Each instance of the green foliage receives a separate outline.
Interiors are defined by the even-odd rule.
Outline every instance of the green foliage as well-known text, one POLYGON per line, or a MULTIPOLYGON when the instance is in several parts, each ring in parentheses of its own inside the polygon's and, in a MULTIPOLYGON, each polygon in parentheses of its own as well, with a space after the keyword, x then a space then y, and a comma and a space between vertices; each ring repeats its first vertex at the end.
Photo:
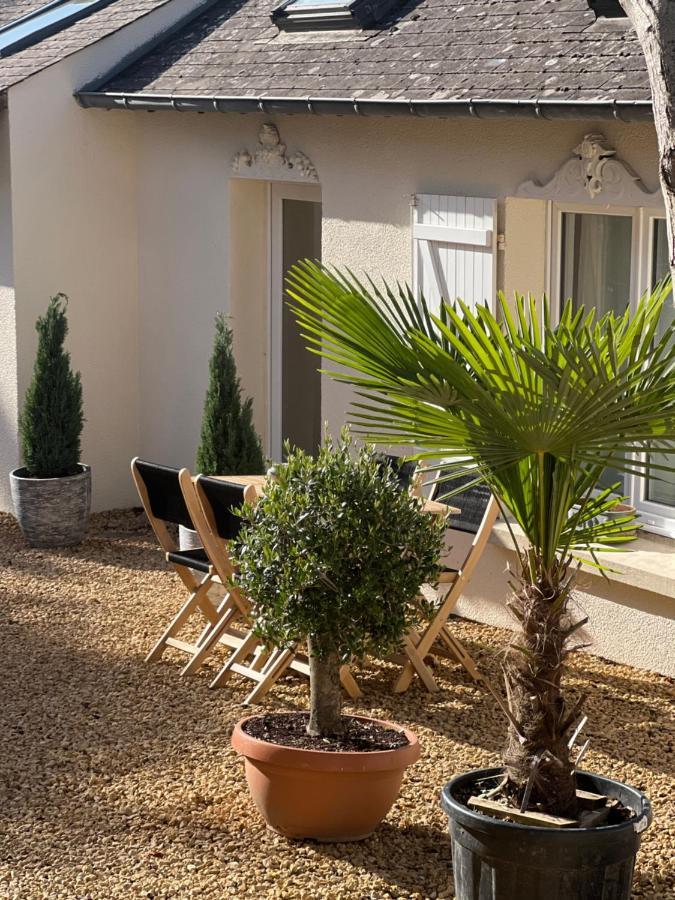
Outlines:
POLYGON ((63 293, 51 298, 45 315, 37 319, 38 345, 32 380, 26 394, 20 425, 23 462, 31 477, 42 478, 70 476, 79 472, 80 440, 84 421, 80 373, 72 372, 69 353, 63 349, 68 327, 66 314, 67 298, 63 293))
POLYGON ((233 351, 233 335, 222 314, 218 314, 215 321, 216 331, 213 351, 209 366, 209 378, 202 423, 200 444, 197 452, 196 467, 199 472, 209 475, 226 474, 263 474, 265 467, 260 439, 255 430, 252 417, 252 400, 248 398, 242 402, 240 381, 237 374, 233 351))
POLYGON ((484 305, 472 311, 461 301, 443 304, 435 316, 422 297, 418 303, 408 288, 365 286, 352 276, 306 262, 291 270, 289 293, 306 336, 325 356, 349 370, 335 375, 339 380, 358 385, 365 402, 355 404, 353 418, 373 439, 428 447, 427 456, 462 457, 455 473, 466 474, 466 462, 473 464, 477 481, 485 481, 522 528, 544 570, 553 566, 557 555, 582 550, 610 549, 634 536, 635 524, 631 517, 603 521, 597 517, 621 500, 607 490, 596 496, 593 492, 605 467, 644 475, 648 465, 645 451, 670 455, 671 463, 650 464, 650 472, 675 470, 672 459, 675 436, 675 342, 673 325, 657 340, 660 315, 671 286, 666 282, 641 299, 635 313, 597 315, 566 303, 557 325, 553 325, 548 300, 539 306, 532 297, 517 297, 515 315, 502 294, 499 298, 500 320, 484 305))
POLYGON ((244 508, 247 521, 234 552, 240 567, 239 582, 255 603, 257 624, 261 637, 278 647, 310 635, 320 656, 335 653, 343 660, 370 652, 382 656, 398 646, 414 611, 413 601, 421 584, 435 575, 445 525, 419 509, 420 501, 398 488, 394 473, 384 472, 373 451, 365 447, 352 455, 347 433, 335 446, 328 438, 314 459, 301 450, 287 448, 287 463, 279 468, 278 482, 271 482, 256 506, 244 508))
POLYGON ((353 406, 353 418, 373 440, 425 447, 421 456, 454 458, 451 475, 465 475, 471 467, 477 483, 487 483, 502 508, 511 511, 530 543, 522 552, 512 534, 521 570, 512 574, 509 607, 520 626, 504 656, 510 731, 504 757, 508 794, 518 806, 529 803, 548 813, 573 816, 576 809, 574 766, 570 751, 570 732, 580 715, 581 701, 567 702, 562 687, 563 663, 584 620, 574 621, 569 605, 579 554, 586 552, 597 565, 596 550, 618 549, 635 534, 634 516, 604 517, 622 498, 595 488, 605 468, 641 475, 675 471, 675 324, 659 337, 660 316, 670 290, 670 279, 641 299, 634 313, 597 315, 567 302, 557 324, 553 324, 549 304, 518 296, 514 312, 500 294, 498 319, 486 305, 471 310, 463 302, 442 303, 437 315, 408 289, 364 285, 351 275, 305 262, 291 270, 288 289, 298 320, 314 349, 340 366, 334 377, 357 386, 362 399, 353 406), (651 454, 670 460, 658 466, 651 454))

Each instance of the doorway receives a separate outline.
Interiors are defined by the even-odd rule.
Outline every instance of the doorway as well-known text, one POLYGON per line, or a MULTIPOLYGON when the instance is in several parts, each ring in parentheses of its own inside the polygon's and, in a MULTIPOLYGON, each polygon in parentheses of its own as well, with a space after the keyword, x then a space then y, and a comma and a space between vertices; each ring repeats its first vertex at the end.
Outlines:
POLYGON ((286 273, 299 259, 321 259, 321 195, 319 186, 276 183, 271 185, 270 394, 270 447, 273 460, 282 460, 284 441, 313 454, 321 442, 321 377, 319 373, 320 359, 306 349, 306 342, 287 303, 285 284, 286 273))

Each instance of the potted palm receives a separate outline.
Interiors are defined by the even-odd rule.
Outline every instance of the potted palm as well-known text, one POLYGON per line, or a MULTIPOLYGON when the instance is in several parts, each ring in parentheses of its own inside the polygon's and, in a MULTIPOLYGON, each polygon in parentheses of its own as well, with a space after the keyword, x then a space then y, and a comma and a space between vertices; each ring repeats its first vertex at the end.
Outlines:
POLYGON ((38 346, 32 380, 27 391, 20 422, 20 431, 23 465, 10 473, 11 492, 18 522, 29 544, 34 547, 47 548, 77 544, 83 539, 89 518, 91 497, 91 468, 80 462, 80 441, 83 424, 82 390, 80 374, 71 370, 69 353, 63 348, 68 329, 66 313, 67 297, 60 293, 50 300, 46 313, 37 320, 38 346))
POLYGON ((432 455, 458 459, 457 474, 472 465, 476 481, 489 485, 510 527, 518 563, 511 575, 509 606, 519 626, 505 654, 504 672, 510 715, 501 768, 457 776, 443 791, 442 802, 450 821, 458 898, 629 897, 632 870, 642 831, 652 819, 647 798, 619 782, 578 771, 576 739, 583 722, 583 699, 569 700, 564 683, 565 662, 583 619, 575 615, 572 593, 580 556, 599 566, 596 551, 616 549, 635 535, 634 515, 608 515, 623 498, 596 487, 605 468, 642 473, 655 470, 653 454, 671 454, 661 467, 671 472, 675 421, 675 338, 672 324, 659 336, 660 315, 670 287, 663 285, 640 301, 634 313, 600 316, 567 303, 555 325, 548 304, 517 296, 515 314, 501 295, 498 318, 484 305, 472 311, 462 303, 442 304, 437 316, 408 290, 366 288, 352 277, 306 262, 292 271, 289 290, 299 322, 316 350, 340 365, 339 379, 358 385, 362 399, 353 416, 373 439, 420 445, 432 455), (588 803, 601 805, 594 814, 582 809, 588 803))
MULTIPOLYGON (((209 379, 204 405, 199 446, 196 455, 196 470, 205 475, 247 475, 262 474, 265 470, 261 442, 253 423, 253 402, 251 398, 243 399, 241 385, 237 372, 233 348, 233 334, 223 314, 219 313, 215 318, 215 333, 212 353, 209 363, 209 379)), ((192 549, 202 546, 194 530, 179 526, 179 541, 182 549, 192 549)))
POLYGON ((326 439, 315 458, 287 446, 287 461, 255 507, 244 507, 245 524, 236 551, 240 586, 254 601, 258 635, 275 648, 307 642, 310 684, 310 713, 270 713, 245 719, 234 728, 233 747, 245 757, 247 779, 256 805, 270 826, 287 837, 333 841, 360 840, 370 834, 388 812, 397 795, 405 768, 420 756, 414 734, 387 722, 341 714, 340 668, 354 656, 388 654, 398 648, 415 612, 414 600, 421 584, 435 575, 444 525, 420 510, 420 500, 400 490, 396 478, 367 447, 353 453, 346 433, 336 445, 326 439))

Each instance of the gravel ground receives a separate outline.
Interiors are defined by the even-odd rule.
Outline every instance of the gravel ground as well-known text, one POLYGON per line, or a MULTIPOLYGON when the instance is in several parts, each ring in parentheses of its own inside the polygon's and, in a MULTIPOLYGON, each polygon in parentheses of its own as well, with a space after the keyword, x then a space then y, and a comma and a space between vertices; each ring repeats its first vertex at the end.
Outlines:
MULTIPOLYGON (((184 595, 175 577, 168 572, 140 513, 123 512, 94 516, 89 538, 77 551, 28 551, 12 518, 0 515, 0 568, 3 599, 0 615, 5 663, 4 694, 0 708, 0 898, 78 898, 289 898, 293 900, 452 897, 449 838, 437 800, 439 787, 458 771, 495 763, 502 736, 502 721, 490 702, 457 666, 440 664, 441 695, 428 696, 416 684, 402 698, 389 692, 394 669, 375 664, 358 674, 366 695, 352 710, 402 722, 419 734, 423 757, 407 774, 399 802, 373 837, 360 844, 327 846, 291 843, 265 830, 249 801, 241 763, 228 746, 232 724, 242 716, 246 687, 236 678, 222 690, 208 691, 209 669, 188 680, 178 679, 178 659, 169 651, 160 663, 146 667, 142 658, 184 595)), ((673 685, 665 678, 579 654, 571 671, 572 687, 589 691, 587 736, 593 739, 586 766, 644 788, 652 798, 656 820, 644 839, 636 873, 635 898, 675 897, 675 850, 673 685)), ((494 648, 504 644, 504 631, 458 620, 455 631, 489 669, 495 670, 494 648)), ((269 695, 268 709, 303 708, 307 685, 288 677, 269 695)))

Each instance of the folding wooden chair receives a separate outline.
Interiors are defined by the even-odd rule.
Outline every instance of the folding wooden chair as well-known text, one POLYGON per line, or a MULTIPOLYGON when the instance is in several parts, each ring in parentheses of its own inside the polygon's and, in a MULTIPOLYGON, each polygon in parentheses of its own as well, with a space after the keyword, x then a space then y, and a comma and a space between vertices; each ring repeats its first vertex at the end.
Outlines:
POLYGON ((232 585, 235 569, 227 544, 238 535, 242 521, 236 510, 245 502, 255 502, 256 491, 254 486, 230 482, 224 479, 200 476, 194 479, 187 469, 183 469, 178 476, 188 511, 204 548, 215 578, 225 588, 225 595, 216 610, 216 617, 198 641, 190 660, 181 673, 186 676, 197 671, 219 642, 233 648, 239 648, 251 626, 251 601, 237 588, 232 585))
MULTIPOLYGON (((494 694, 494 690, 488 683, 463 645, 452 633, 448 625, 448 618, 468 583, 483 553, 499 511, 498 505, 485 485, 476 485, 452 498, 461 509, 461 514, 452 518, 451 529, 466 532, 474 535, 469 551, 459 569, 444 569, 439 578, 437 588, 437 602, 435 614, 423 631, 411 630, 404 640, 404 648, 408 658, 394 686, 395 693, 407 690, 416 672, 429 692, 437 692, 439 688, 424 658, 433 650, 441 655, 448 655, 463 665, 475 680, 482 683, 494 694)), ((472 481, 474 477, 469 475, 445 483, 435 480, 431 498, 442 502, 445 495, 451 488, 455 490, 459 483, 472 481)), ((440 470, 439 478, 443 479, 444 471, 440 470)))
MULTIPOLYGON (((229 594, 240 611, 240 619, 249 623, 247 634, 239 635, 226 633, 234 622, 226 608, 199 643, 199 648, 183 672, 187 674, 197 668, 219 641, 228 643, 233 637, 235 649, 210 685, 213 688, 221 686, 234 672, 255 682, 255 686, 244 702, 248 704, 258 702, 288 669, 305 676, 309 676, 309 664, 296 645, 289 648, 268 648, 255 633, 252 621, 251 601, 234 588, 229 594)), ((232 507, 233 489, 240 487, 223 480, 199 475, 194 482, 194 495, 201 509, 195 509, 191 500, 188 505, 200 534, 203 530, 204 544, 212 564, 223 583, 228 584, 235 571, 223 542, 233 536, 232 507)), ((352 698, 360 696, 361 692, 348 667, 344 666, 341 672, 342 683, 352 698)))
POLYGON ((181 551, 166 525, 195 527, 187 508, 180 485, 180 470, 134 458, 131 464, 132 474, 141 502, 166 559, 173 567, 188 591, 189 595, 146 658, 147 662, 158 660, 168 646, 193 656, 197 648, 195 644, 178 639, 176 635, 193 613, 199 613, 209 627, 218 621, 217 609, 209 598, 208 593, 213 584, 215 572, 203 548, 181 551))
POLYGON ((396 477, 399 485, 402 491, 413 491, 416 485, 415 475, 417 470, 417 462, 407 460, 397 455, 380 452, 375 454, 380 466, 381 472, 386 468, 391 469, 396 477))

